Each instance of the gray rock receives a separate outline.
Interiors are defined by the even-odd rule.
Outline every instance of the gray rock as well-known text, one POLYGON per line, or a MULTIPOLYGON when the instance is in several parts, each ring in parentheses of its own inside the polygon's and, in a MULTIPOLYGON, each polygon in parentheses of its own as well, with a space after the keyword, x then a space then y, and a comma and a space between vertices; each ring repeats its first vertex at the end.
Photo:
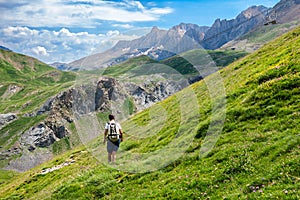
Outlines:
POLYGON ((37 148, 35 147, 47 147, 54 143, 56 141, 60 139, 58 138, 57 138, 53 130, 46 126, 46 125, 42 123, 37 126, 33 127, 29 130, 22 134, 20 143, 22 144, 20 145, 27 147, 27 148, 29 151, 33 151, 37 148))
MULTIPOLYGON (((72 123, 76 114, 81 115, 89 114, 95 112, 105 112, 110 111, 118 115, 126 117, 126 114, 123 113, 124 105, 129 97, 133 102, 134 110, 139 111, 148 107, 155 103, 164 99, 187 86, 188 80, 175 81, 167 80, 157 82, 150 79, 140 83, 125 82, 121 83, 113 78, 102 77, 97 81, 64 91, 47 100, 43 106, 34 115, 47 114, 47 118, 39 124, 22 133, 16 147, 5 150, 0 153, 0 159, 6 159, 10 160, 14 155, 22 155, 19 159, 10 161, 9 169, 16 167, 16 170, 24 171, 39 164, 41 160, 46 161, 51 155, 51 145, 70 134, 69 130, 65 127, 68 123, 72 123), (25 159, 32 160, 32 164, 26 161, 26 166, 20 166, 25 159), (39 153, 45 151, 49 152, 43 158, 43 154, 39 153)), ((2 121, 14 120, 16 116, 12 114, 10 115, 2 115, 2 121)), ((118 119, 122 118, 118 116, 118 119)))
POLYGON ((235 19, 228 20, 224 19, 224 20, 217 19, 209 30, 206 32, 202 42, 203 47, 206 49, 216 49, 220 47, 226 43, 236 38, 245 34, 257 27, 263 24, 267 8, 263 6, 253 6, 241 12, 235 19))
POLYGON ((53 157, 53 155, 49 149, 45 148, 41 149, 37 149, 33 152, 28 151, 24 150, 21 156, 14 160, 12 160, 10 161, 8 166, 5 167, 6 170, 12 170, 22 172, 26 171, 30 169, 47 161, 53 157))
POLYGON ((17 119, 17 118, 16 114, 12 113, 8 113, 6 114, 0 114, 0 129, 2 128, 9 123, 17 119))
POLYGON ((131 83, 125 83, 125 89, 129 95, 133 98, 135 104, 138 111, 149 107, 155 103, 163 100, 175 93, 188 86, 189 84, 187 80, 182 80, 176 81, 168 80, 156 82, 154 81, 149 80, 141 84, 138 84, 130 82, 131 83))

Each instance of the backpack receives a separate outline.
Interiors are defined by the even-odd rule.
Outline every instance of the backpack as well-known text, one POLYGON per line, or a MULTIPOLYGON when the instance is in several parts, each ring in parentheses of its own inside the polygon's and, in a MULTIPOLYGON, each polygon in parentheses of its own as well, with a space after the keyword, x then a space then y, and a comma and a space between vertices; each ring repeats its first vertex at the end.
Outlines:
POLYGON ((118 140, 120 137, 120 135, 119 128, 118 128, 116 123, 112 122, 111 122, 107 124, 109 125, 108 133, 108 137, 112 142, 113 140, 113 142, 118 140))

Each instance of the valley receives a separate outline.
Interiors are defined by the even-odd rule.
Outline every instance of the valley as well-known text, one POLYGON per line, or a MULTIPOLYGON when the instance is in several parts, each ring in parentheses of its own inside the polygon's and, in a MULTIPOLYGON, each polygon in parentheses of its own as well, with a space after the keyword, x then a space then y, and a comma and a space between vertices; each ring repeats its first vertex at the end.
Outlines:
MULTIPOLYGON (((15 52, 1 43, 0 50, 0 199, 197 199, 300 199, 299 188, 300 184, 299 164, 300 142, 299 134, 300 86, 300 37, 299 16, 300 2, 296 0, 281 0, 272 8, 254 5, 241 12, 233 19, 216 19, 210 27, 189 23, 181 23, 168 29, 162 29, 156 26, 140 37, 135 36, 132 40, 121 39, 105 51, 80 58, 69 63, 53 62, 51 66, 33 57, 15 52), (121 124, 125 136, 117 155, 117 163, 107 163, 106 147, 103 143, 103 133, 108 114, 113 114, 121 124), (273 15, 275 23, 266 24, 267 17, 273 15)), ((66 29, 58 33, 53 29, 53 34, 57 36, 55 48, 59 46, 58 38, 73 37, 78 45, 83 45, 76 37, 85 37, 86 42, 90 36, 89 32, 72 33, 66 29)), ((15 39, 29 33, 34 36, 52 33, 42 30, 36 31, 23 27, 22 32, 14 35, 15 39)), ((49 58, 52 52, 39 46, 31 51, 49 58)), ((96 5, 78 1, 78 5, 85 4, 82 8, 96 5)), ((93 35, 95 43, 103 34, 93 35)), ((119 34, 120 38, 127 37, 115 31, 106 34, 119 34)), ((134 2, 139 9, 144 8, 140 2, 134 2)), ((70 47, 65 43, 66 52, 70 47)), ((77 46, 79 51, 85 47, 77 46)), ((119 5, 130 3, 124 1, 119 5)))
POLYGON ((47 196, 53 198, 106 198, 156 198, 160 197, 171 198, 184 198, 188 196, 197 196, 203 198, 249 198, 254 199, 262 197, 266 198, 295 199, 299 198, 298 188, 299 180, 298 162, 299 158, 299 111, 299 61, 298 57, 300 29, 298 28, 284 35, 255 52, 194 84, 170 97, 122 122, 125 132, 131 133, 122 145, 119 157, 119 166, 107 166, 101 159, 101 137, 83 146, 56 156, 53 160, 7 180, 1 186, 1 196, 8 198, 38 198, 47 196), (226 92, 226 111, 219 106, 215 111, 211 105, 222 105, 222 98, 210 99, 207 81, 221 75, 226 92), (217 130, 219 123, 211 125, 212 121, 221 122, 221 116, 226 116, 220 135, 215 135, 218 139, 210 151, 202 148, 207 143, 213 142, 214 138, 207 137, 207 130, 217 130), (188 95, 193 100, 194 93, 200 105, 194 110, 192 104, 190 115, 185 115, 180 105, 186 101, 180 97, 188 95), (43 175, 39 172, 45 169, 62 163, 69 159, 73 159, 75 163, 43 175), (154 164, 161 162, 158 152, 172 153, 172 158, 161 165, 154 164), (186 140, 189 144, 186 149, 179 145, 186 140), (175 113, 180 113, 188 118, 182 118, 175 113), (139 129, 139 135, 132 134, 139 129), (180 120, 188 120, 183 125, 180 120), (136 129, 131 124, 138 124, 136 129), (154 172, 151 167, 158 167, 154 172), (160 119, 152 121, 152 117, 160 119))

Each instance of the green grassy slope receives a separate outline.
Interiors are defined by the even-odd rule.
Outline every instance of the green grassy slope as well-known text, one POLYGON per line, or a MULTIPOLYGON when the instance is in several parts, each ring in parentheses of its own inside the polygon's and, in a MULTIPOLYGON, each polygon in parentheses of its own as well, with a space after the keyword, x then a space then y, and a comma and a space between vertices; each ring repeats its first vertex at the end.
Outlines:
MULTIPOLYGON (((16 113, 18 117, 17 119, 0 130, 0 142, 1 150, 6 150, 11 148, 19 138, 20 134, 32 127, 46 118, 45 115, 34 116, 32 117, 23 115, 26 114, 33 113, 43 105, 47 99, 72 86, 75 79, 75 74, 68 72, 62 72, 35 59, 27 56, 15 53, 10 51, 0 50, 0 113, 2 114, 11 112, 16 113)), ((6 165, 9 160, 1 158, 0 163, 1 168, 6 165)))
POLYGON ((133 58, 132 58, 122 63, 115 65, 111 67, 106 68, 104 72, 103 71, 103 75, 114 76, 121 76, 125 74, 129 71, 139 66, 152 63, 156 63, 156 61, 146 56, 139 56, 141 57, 133 58))
MULTIPOLYGON (((237 60, 242 57, 246 56, 248 54, 247 52, 230 50, 203 50, 199 49, 199 50, 193 50, 186 52, 185 52, 181 55, 184 57, 188 57, 192 54, 196 55, 200 56, 204 56, 209 55, 214 62, 217 67, 224 67, 237 60)), ((193 73, 195 72, 193 66, 185 60, 179 55, 167 59, 160 62, 162 63, 172 67, 180 72, 180 73, 185 74, 193 73)))
MULTIPOLYGON (((242 51, 222 50, 204 50, 198 49, 200 50, 193 50, 185 52, 181 55, 177 55, 173 57, 160 61, 156 61, 146 56, 142 56, 135 58, 130 59, 120 64, 109 67, 103 72, 103 75, 114 76, 123 76, 130 71, 130 73, 141 74, 138 70, 139 67, 143 65, 155 64, 170 67, 174 69, 179 73, 187 77, 194 76, 200 73, 193 67, 193 65, 183 58, 188 57, 191 55, 196 55, 205 59, 205 55, 210 55, 212 60, 215 62, 216 66, 220 67, 224 67, 237 60, 242 57, 246 56, 248 53, 242 51)), ((172 72, 168 69, 168 73, 172 72)), ((145 70, 146 67, 142 69, 145 70)))
POLYGON ((23 55, 3 50, 0 50, 0 74, 1 72, 0 81, 1 85, 0 90, 0 113, 16 112, 22 114, 27 113, 35 109, 43 103, 50 97, 56 94, 66 88, 72 85, 72 83, 75 79, 75 74, 68 72, 62 72, 51 67, 33 58, 23 55), (19 88, 18 92, 9 94, 7 91, 10 85, 19 88))
MULTIPOLYGON (((300 27, 270 43, 254 53, 225 68, 220 71, 225 86, 227 99, 226 110, 226 117, 222 133, 212 151, 205 156, 200 158, 200 150, 210 123, 211 115, 211 102, 205 81, 201 81, 158 104, 154 107, 139 113, 123 123, 124 130, 131 134, 121 146, 119 163, 124 163, 121 168, 130 167, 131 163, 125 162, 129 153, 155 153, 171 142, 182 136, 196 135, 194 139, 184 155, 175 161, 156 171, 136 174, 117 170, 112 167, 107 167, 97 160, 97 150, 101 145, 101 138, 88 146, 89 150, 95 151, 93 156, 82 147, 76 150, 57 157, 53 160, 27 172, 16 176, 0 185, 0 198, 7 199, 104 199, 229 199, 299 199, 300 175, 299 165, 300 143, 299 131, 300 117, 300 61, 299 57, 300 43, 300 27), (181 124, 179 99, 190 94, 189 89, 193 90, 197 97, 199 104, 198 110, 200 114, 198 119, 190 119, 181 124), (75 163, 60 169, 44 175, 38 173, 43 169, 58 165, 69 159, 74 159, 75 163), (152 136, 137 139, 133 136, 132 123, 145 126, 141 133, 147 133, 152 136), (156 118, 160 119, 162 110, 167 121, 151 120, 156 118), (180 129, 184 132, 177 138, 176 133, 180 129)), ((208 81, 215 75, 211 75, 204 80, 208 81)), ((172 152, 165 151, 173 156, 172 152)))

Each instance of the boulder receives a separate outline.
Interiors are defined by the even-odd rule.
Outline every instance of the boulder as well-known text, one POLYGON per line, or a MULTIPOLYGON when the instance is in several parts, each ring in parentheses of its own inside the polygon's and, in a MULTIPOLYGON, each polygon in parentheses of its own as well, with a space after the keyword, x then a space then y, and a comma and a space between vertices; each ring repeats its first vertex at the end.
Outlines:
POLYGON ((0 114, 0 129, 1 129, 6 125, 11 122, 17 119, 17 118, 16 114, 12 113, 9 113, 5 114, 0 114))

